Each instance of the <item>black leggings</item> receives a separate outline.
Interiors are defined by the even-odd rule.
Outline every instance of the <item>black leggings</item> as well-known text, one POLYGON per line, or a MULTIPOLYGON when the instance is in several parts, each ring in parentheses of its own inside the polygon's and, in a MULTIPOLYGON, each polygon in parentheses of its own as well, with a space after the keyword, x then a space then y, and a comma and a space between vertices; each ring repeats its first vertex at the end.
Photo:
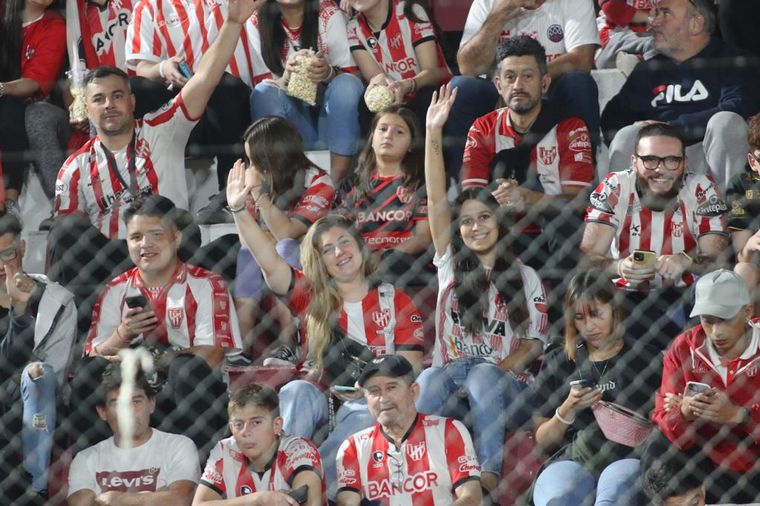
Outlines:
POLYGON ((7 179, 6 189, 12 189, 20 192, 23 182, 26 163, 31 160, 26 153, 29 149, 29 143, 24 125, 25 119, 25 113, 28 103, 20 98, 8 95, 0 97, 0 163, 3 175, 7 179))

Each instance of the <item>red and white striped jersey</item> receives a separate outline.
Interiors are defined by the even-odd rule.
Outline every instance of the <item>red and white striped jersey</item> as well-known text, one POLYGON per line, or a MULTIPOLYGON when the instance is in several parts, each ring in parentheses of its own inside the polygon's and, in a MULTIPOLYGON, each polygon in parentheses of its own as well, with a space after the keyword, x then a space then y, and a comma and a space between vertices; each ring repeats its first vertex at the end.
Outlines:
MULTIPOLYGON (((318 450, 309 440, 299 436, 284 435, 280 439, 279 446, 275 456, 265 472, 260 474, 250 470, 247 458, 243 453, 233 436, 219 441, 211 451, 201 478, 200 483, 214 490, 226 500, 262 491, 287 491, 292 489, 293 480, 299 472, 311 470, 322 476, 322 465, 318 450)), ((322 481, 323 496, 326 489, 323 476, 322 481)))
MULTIPOLYGON (((173 56, 182 56, 193 72, 197 71, 202 56, 217 37, 227 15, 227 2, 223 0, 140 0, 134 8, 127 35, 126 50, 127 65, 134 70, 137 61, 144 60, 156 63, 173 56)), ((241 36, 226 70, 232 75, 238 77, 249 86, 252 86, 253 69, 263 64, 259 51, 252 47, 250 23, 247 23, 241 31, 241 36)))
MULTIPOLYGON (((345 13, 338 8, 336 3, 330 0, 322 0, 319 9, 318 48, 304 48, 300 46, 300 27, 294 28, 287 26, 283 18, 282 22, 286 37, 286 41, 281 50, 281 59, 283 66, 291 53, 304 49, 310 49, 322 51, 330 66, 338 67, 345 72, 355 73, 358 69, 350 53, 346 27, 347 21, 345 13)), ((256 84, 265 79, 276 77, 264 63, 262 58, 258 58, 254 63, 254 72, 253 83, 256 84)), ((258 28, 258 11, 254 13, 246 28, 250 28, 252 48, 260 54, 261 43, 258 28)))
MULTIPOLYGON (((519 15, 511 19, 504 25, 499 42, 518 35, 527 35, 539 41, 544 47, 549 61, 579 46, 589 44, 600 45, 599 35, 595 23, 595 14, 593 0, 548 0, 536 9, 523 9, 519 15)), ((471 40, 482 28, 498 0, 474 0, 470 8, 460 44, 460 48, 471 40)))
MULTIPOLYGON (((335 189, 332 180, 327 172, 314 166, 310 166, 306 170, 304 181, 304 193, 286 213, 289 218, 295 218, 308 227, 330 211, 335 198, 335 189)), ((248 210, 254 218, 258 219, 258 209, 250 195, 245 202, 248 210)), ((266 225, 262 220, 258 220, 261 226, 266 229, 266 225)))
POLYGON ((436 340, 433 353, 433 366, 439 367, 456 359, 479 357, 497 364, 506 358, 519 345, 519 338, 538 339, 544 343, 548 342, 548 310, 545 293, 542 282, 535 270, 519 262, 530 323, 523 335, 516 335, 510 323, 506 302, 502 300, 493 284, 489 286, 489 299, 488 314, 484 321, 485 334, 473 335, 465 331, 460 324, 459 303, 454 293, 454 262, 451 247, 443 256, 434 258, 434 263, 437 268, 439 289, 436 310, 436 340))
POLYGON ((66 26, 68 42, 69 62, 82 61, 84 68, 93 69, 99 66, 112 66, 127 71, 125 50, 128 25, 132 16, 132 0, 109 0, 102 6, 83 0, 66 0, 66 26))
MULTIPOLYGON (((594 176, 594 170, 590 135, 586 124, 579 118, 572 117, 561 120, 531 150, 531 170, 536 170, 545 194, 550 195, 562 194, 562 186, 590 187, 594 176)), ((509 109, 504 107, 482 116, 475 121, 468 132, 461 173, 462 187, 487 186, 492 180, 490 164, 495 155, 502 150, 514 148, 522 143, 524 137, 513 129, 509 115, 509 109)))
POLYGON ((422 22, 415 22, 404 15, 405 2, 401 0, 392 0, 389 4, 389 19, 380 32, 373 33, 364 14, 360 13, 348 22, 348 34, 351 51, 367 51, 378 64, 384 74, 394 81, 411 78, 417 75, 421 70, 415 51, 415 47, 428 41, 436 42, 441 85, 448 82, 452 76, 441 47, 436 39, 434 29, 424 9, 419 5, 413 6, 413 11, 422 22))
MULTIPOLYGON (((126 226, 123 220, 124 213, 135 196, 111 169, 100 139, 97 135, 69 157, 60 170, 57 177, 54 208, 56 215, 65 215, 80 211, 86 213, 95 227, 106 236, 112 238, 126 238, 126 226)), ((135 194, 159 194, 168 198, 179 208, 188 210, 189 200, 185 173, 184 152, 188 138, 198 119, 189 118, 180 93, 157 111, 145 115, 144 119, 136 121, 135 134, 135 157, 134 164, 137 187, 135 194)), ((122 181, 130 185, 131 151, 128 146, 122 151, 113 153, 122 181)))
MULTIPOLYGON (((200 267, 190 266, 178 261, 177 268, 169 284, 159 289, 148 288, 144 284, 137 268, 130 269, 110 281, 102 291, 93 309, 92 320, 84 351, 87 356, 94 347, 108 339, 119 325, 128 309, 125 300, 127 296, 141 294, 147 299, 159 322, 158 327, 149 333, 152 341, 185 349, 192 346, 208 345, 234 349, 242 349, 242 345, 235 308, 225 282, 222 277, 200 267)), ((136 337, 133 343, 139 343, 145 336, 136 337)))
POLYGON ((369 248, 373 250, 393 249, 414 236, 417 223, 427 219, 427 199, 424 185, 413 191, 404 185, 404 175, 383 177, 373 173, 370 179, 371 190, 365 194, 355 186, 346 199, 345 213, 355 221, 355 226, 369 248))
POLYGON ((472 480, 479 480, 480 469, 470 435, 462 423, 452 419, 418 413, 413 426, 398 449, 385 434, 379 424, 352 435, 340 447, 337 458, 338 492, 349 490, 359 493, 364 499, 391 506, 403 506, 424 505, 428 506, 449 505, 456 499, 455 491, 461 485, 472 480))
MULTIPOLYGON (((399 351, 423 351, 424 339, 421 314, 412 300, 407 294, 387 283, 383 283, 370 289, 367 295, 359 302, 342 302, 338 324, 347 337, 367 346, 376 355, 393 354, 399 351)), ((294 269, 294 286, 286 301, 289 308, 304 322, 312 296, 311 284, 301 271, 294 269)), ((302 331, 302 342, 307 343, 304 324, 302 331)))
POLYGON ((596 22, 600 37, 602 47, 606 47, 609 42, 611 36, 618 31, 630 31, 638 33, 645 33, 648 29, 647 23, 636 23, 628 22, 624 24, 619 24, 612 20, 610 16, 631 19, 637 10, 648 12, 654 7, 654 0, 603 0, 598 2, 601 8, 599 11, 596 22), (608 16, 607 11, 615 13, 608 16))
MULTIPOLYGON (((715 183, 709 175, 684 173, 683 184, 673 205, 664 211, 655 211, 642 207, 636 184, 636 172, 632 169, 619 172, 612 172, 597 187, 590 197, 590 205, 587 209, 585 221, 603 223, 614 227, 615 233, 609 252, 611 258, 616 259, 627 257, 634 249, 653 250, 657 256, 691 252, 696 249, 698 239, 705 234, 727 234, 727 207, 715 183)), ((693 274, 686 272, 675 286, 686 286, 694 281, 693 274)), ((662 286, 662 278, 657 274, 651 286, 662 286)))

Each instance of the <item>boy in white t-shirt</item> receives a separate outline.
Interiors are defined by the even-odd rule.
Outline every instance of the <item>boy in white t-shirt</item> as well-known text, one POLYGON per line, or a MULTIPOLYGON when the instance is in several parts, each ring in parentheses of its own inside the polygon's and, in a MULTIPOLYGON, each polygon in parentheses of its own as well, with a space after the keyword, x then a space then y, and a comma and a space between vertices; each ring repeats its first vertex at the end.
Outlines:
POLYGON ((113 364, 105 370, 100 387, 102 398, 96 409, 99 417, 107 423, 113 432, 113 436, 78 453, 75 457, 70 468, 68 505, 73 506, 85 506, 107 504, 127 504, 143 505, 154 504, 189 505, 199 476, 199 460, 196 447, 188 437, 159 431, 150 427, 150 416, 155 409, 155 391, 148 383, 142 371, 138 371, 131 400, 133 433, 131 440, 131 448, 127 448, 117 416, 116 407, 122 380, 119 365, 113 364))

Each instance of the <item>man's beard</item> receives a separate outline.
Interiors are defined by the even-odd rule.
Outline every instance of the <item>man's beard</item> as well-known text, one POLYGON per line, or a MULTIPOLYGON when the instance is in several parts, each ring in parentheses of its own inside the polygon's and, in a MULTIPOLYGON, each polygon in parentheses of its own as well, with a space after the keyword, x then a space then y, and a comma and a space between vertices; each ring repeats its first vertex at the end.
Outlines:
POLYGON ((669 191, 663 194, 656 194, 651 190, 647 181, 643 178, 637 175, 636 182, 636 186, 642 207, 653 211, 660 212, 671 206, 677 197, 680 190, 683 185, 683 177, 675 179, 669 191))

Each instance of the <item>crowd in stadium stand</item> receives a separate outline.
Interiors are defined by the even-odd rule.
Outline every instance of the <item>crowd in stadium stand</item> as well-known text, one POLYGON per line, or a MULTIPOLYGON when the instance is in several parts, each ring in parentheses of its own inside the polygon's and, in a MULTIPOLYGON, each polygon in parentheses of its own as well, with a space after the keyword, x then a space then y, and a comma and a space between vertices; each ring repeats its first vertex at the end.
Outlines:
POLYGON ((760 188, 760 7, 734 0, 471 0, 456 49, 439 25, 443 2, 425 0, 0 0, 0 503, 17 505, 519 505, 693 505, 760 502, 760 188), (198 203, 188 185, 188 165, 198 159, 212 160, 218 178, 208 202, 198 203), (44 252, 27 248, 29 209, 47 209, 44 252), (616 69, 626 82, 600 109, 600 69, 616 69), (24 270, 29 253, 46 258, 40 273, 24 270), (30 202, 30 173, 41 182, 40 202, 30 202), (212 226, 228 232, 208 238, 212 226))

